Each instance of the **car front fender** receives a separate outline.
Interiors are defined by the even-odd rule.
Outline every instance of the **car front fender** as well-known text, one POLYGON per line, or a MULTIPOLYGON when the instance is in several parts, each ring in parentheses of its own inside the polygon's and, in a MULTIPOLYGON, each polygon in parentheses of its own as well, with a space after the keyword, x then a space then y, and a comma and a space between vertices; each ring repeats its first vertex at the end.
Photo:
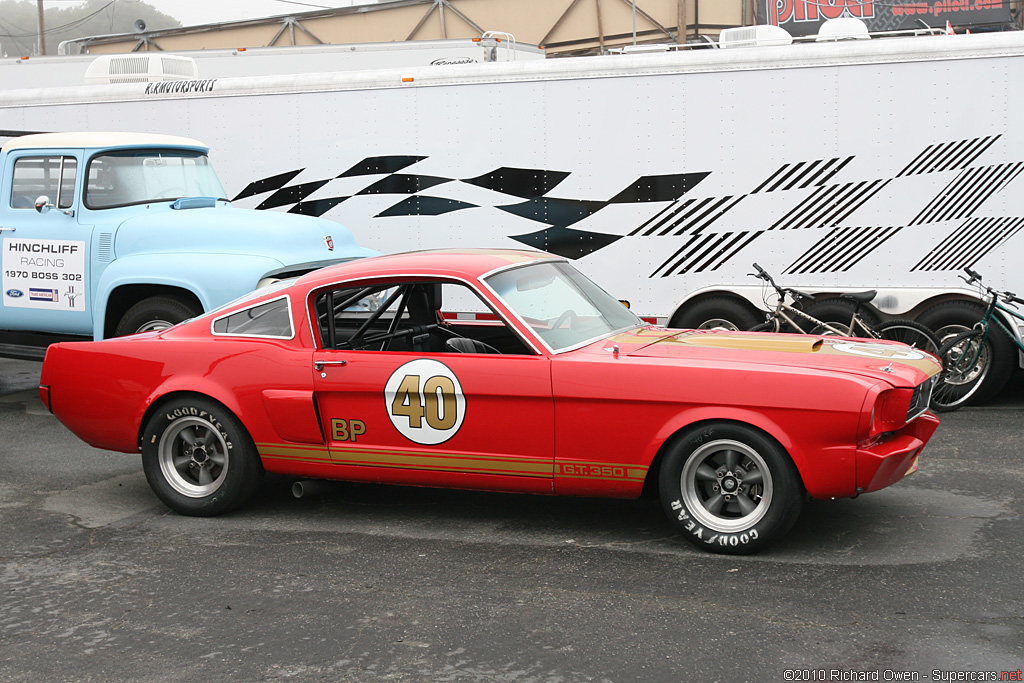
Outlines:
POLYGON ((155 254, 133 255, 117 259, 104 270, 96 285, 94 306, 93 335, 96 340, 103 339, 108 305, 112 293, 120 287, 133 286, 158 286, 178 288, 190 292, 196 296, 205 311, 209 311, 253 290, 264 274, 284 266, 279 260, 262 256, 182 253, 178 254, 155 254))

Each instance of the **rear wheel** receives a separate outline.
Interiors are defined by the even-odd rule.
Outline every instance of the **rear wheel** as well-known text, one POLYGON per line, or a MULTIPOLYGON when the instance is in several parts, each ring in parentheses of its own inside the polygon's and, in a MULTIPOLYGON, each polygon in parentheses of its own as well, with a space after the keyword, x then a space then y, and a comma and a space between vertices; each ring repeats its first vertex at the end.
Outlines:
POLYGON ((700 301, 673 317, 669 325, 674 328, 691 329, 713 329, 746 330, 759 323, 762 317, 749 305, 729 297, 710 297, 700 301))
POLYGON ((983 330, 971 330, 948 340, 942 347, 939 354, 943 367, 933 390, 930 407, 937 412, 948 412, 970 404, 984 384, 987 377, 995 370, 992 346, 983 330))
MULTIPOLYGON (((863 330, 856 329, 850 330, 851 323, 856 306, 854 302, 845 299, 834 298, 816 302, 806 307, 805 312, 809 315, 840 330, 843 336, 864 336, 863 330)), ((808 321, 800 320, 801 326, 805 328, 809 334, 824 335, 835 334, 825 327, 814 325, 808 321)), ((874 328, 878 323, 877 316, 861 307, 858 314, 865 324, 874 328)))
POLYGON ((121 336, 143 332, 165 329, 198 315, 203 312, 196 309, 194 305, 176 297, 168 296, 158 296, 144 299, 131 307, 122 317, 115 329, 115 336, 121 336))
POLYGON ((941 344, 933 332, 925 326, 915 321, 906 319, 893 319, 881 323, 874 328, 882 339, 901 342, 936 355, 939 353, 941 344))
POLYGON ((198 396, 173 400, 162 406, 149 420, 143 433, 142 450, 143 469, 153 491, 167 506, 181 514, 193 516, 211 516, 220 514, 240 505, 254 493, 262 478, 264 471, 255 446, 241 422, 229 411, 213 401, 198 396))
POLYGON ((728 554, 746 554, 754 552, 776 541, 788 531, 799 516, 803 498, 803 486, 795 466, 781 446, 762 433, 748 426, 734 423, 712 423, 689 431, 681 436, 666 454, 659 473, 660 496, 666 514, 688 541, 705 550, 728 554))

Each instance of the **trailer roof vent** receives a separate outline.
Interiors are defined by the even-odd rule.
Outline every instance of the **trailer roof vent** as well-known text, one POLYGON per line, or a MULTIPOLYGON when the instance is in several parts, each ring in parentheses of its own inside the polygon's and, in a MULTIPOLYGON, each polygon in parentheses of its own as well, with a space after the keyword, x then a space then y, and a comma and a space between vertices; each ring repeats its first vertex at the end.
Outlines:
POLYGON ((792 36, 783 28, 772 25, 758 25, 754 26, 722 29, 719 36, 719 48, 725 48, 789 45, 793 42, 792 36))
POLYGON ((834 41, 855 39, 859 40, 870 39, 867 26, 863 20, 853 17, 842 17, 825 21, 821 26, 815 41, 820 42, 834 41))
POLYGON ((91 62, 86 71, 85 84, 91 85, 158 82, 162 81, 194 79, 198 77, 198 69, 194 58, 174 55, 160 54, 147 55, 133 54, 131 55, 101 55, 91 62))

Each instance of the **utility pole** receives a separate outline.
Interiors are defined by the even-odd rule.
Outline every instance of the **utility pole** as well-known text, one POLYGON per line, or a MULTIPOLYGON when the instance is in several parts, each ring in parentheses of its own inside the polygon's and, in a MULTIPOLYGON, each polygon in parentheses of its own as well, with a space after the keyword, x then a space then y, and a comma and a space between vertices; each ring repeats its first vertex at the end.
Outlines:
POLYGON ((43 0, 37 0, 38 14, 38 27, 39 45, 40 57, 46 54, 45 32, 43 0))
POLYGON ((687 0, 677 0, 677 44, 685 44, 687 40, 687 21, 686 4, 687 0))

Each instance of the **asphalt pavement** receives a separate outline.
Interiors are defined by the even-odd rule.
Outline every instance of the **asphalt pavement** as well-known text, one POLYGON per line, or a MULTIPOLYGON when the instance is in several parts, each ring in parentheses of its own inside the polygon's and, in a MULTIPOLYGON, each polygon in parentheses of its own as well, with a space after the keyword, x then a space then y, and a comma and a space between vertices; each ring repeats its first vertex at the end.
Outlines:
POLYGON ((812 502, 785 541, 753 557, 714 556, 695 550, 670 528, 657 502, 572 499, 335 483, 297 501, 289 494, 291 480, 270 477, 252 505, 213 520, 171 514, 149 491, 137 456, 96 450, 82 444, 44 410, 34 392, 40 364, 0 359, 0 681, 475 681, 496 682, 655 681, 984 680, 980 675, 1018 681, 1024 661, 1024 541, 1020 513, 1024 490, 1024 382, 1017 382, 990 406, 947 414, 914 475, 888 489, 852 500, 812 502))

